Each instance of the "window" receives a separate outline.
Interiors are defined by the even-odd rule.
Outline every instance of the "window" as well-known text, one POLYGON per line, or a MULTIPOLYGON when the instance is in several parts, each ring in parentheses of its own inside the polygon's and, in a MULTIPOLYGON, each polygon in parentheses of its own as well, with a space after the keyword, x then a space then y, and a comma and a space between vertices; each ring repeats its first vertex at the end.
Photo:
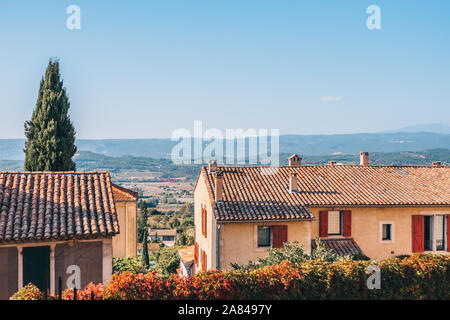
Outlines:
POLYGON ((436 251, 444 251, 447 246, 448 239, 446 233, 448 232, 447 217, 443 215, 412 215, 412 230, 413 252, 436 251))
POLYGON ((163 241, 174 241, 174 236, 163 236, 163 241))
POLYGON ((432 240, 433 233, 433 217, 431 216, 424 216, 424 251, 432 251, 433 249, 433 243, 432 245, 433 239, 432 240))
POLYGON ((436 228, 436 249, 437 251, 441 251, 445 250, 445 221, 444 216, 440 215, 436 215, 438 216, 435 216, 436 228))
POLYGON ((394 221, 380 221, 379 224, 379 238, 380 242, 393 242, 395 241, 395 237, 394 230, 395 230, 394 225, 394 221))
POLYGON ((392 225, 390 224, 383 224, 382 227, 382 240, 384 241, 388 241, 392 240, 391 231, 392 225))
POLYGON ((271 245, 271 240, 272 228, 267 226, 258 226, 258 247, 270 247, 271 245))
POLYGON ((205 208, 201 208, 201 220, 202 230, 202 234, 206 239, 207 235, 207 212, 205 208))
POLYGON ((352 215, 352 210, 335 210, 333 211, 319 211, 319 237, 338 236, 351 237, 352 215))
POLYGON ((328 214, 328 235, 341 235, 342 233, 342 212, 340 211, 329 211, 328 214))

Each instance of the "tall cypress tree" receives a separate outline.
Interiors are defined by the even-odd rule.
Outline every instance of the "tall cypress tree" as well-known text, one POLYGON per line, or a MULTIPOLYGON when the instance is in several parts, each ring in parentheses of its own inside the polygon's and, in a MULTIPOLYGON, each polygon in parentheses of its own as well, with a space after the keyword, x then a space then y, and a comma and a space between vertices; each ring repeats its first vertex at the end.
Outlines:
POLYGON ((149 260, 148 243, 148 232, 147 228, 144 230, 143 241, 142 243, 143 245, 142 257, 144 265, 148 268, 150 264, 149 260))
POLYGON ((24 151, 25 155, 24 169, 27 171, 76 171, 76 166, 72 159, 77 150, 75 143, 75 130, 69 117, 68 112, 70 105, 60 74, 59 67, 59 61, 50 60, 44 76, 41 81, 36 106, 33 112, 31 120, 25 122, 25 133, 27 140, 24 151))
POLYGON ((138 242, 142 242, 144 238, 144 233, 148 226, 148 212, 147 205, 145 201, 142 201, 140 207, 138 214, 137 225, 137 234, 138 242))

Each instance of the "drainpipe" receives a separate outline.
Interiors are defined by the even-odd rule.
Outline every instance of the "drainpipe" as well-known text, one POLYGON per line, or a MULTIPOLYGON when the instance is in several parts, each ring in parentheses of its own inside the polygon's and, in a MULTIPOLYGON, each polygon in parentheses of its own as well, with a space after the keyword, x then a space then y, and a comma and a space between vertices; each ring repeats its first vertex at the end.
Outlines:
POLYGON ((221 225, 219 224, 218 223, 216 230, 216 269, 219 270, 220 270, 220 229, 221 225))

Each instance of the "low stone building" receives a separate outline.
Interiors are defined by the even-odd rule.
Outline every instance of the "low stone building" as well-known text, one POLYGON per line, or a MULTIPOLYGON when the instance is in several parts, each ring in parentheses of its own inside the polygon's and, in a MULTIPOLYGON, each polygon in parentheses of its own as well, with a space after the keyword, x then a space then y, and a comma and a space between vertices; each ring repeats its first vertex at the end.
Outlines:
POLYGON ((177 230, 175 229, 153 229, 149 228, 148 231, 148 240, 151 241, 155 241, 160 242, 167 246, 171 246, 175 245, 177 238, 177 230))
POLYGON ((112 273, 112 258, 115 250, 120 255, 136 255, 136 211, 137 193, 114 185, 107 172, 0 172, 0 299, 7 299, 26 284, 33 283, 41 289, 53 293, 57 293, 58 279, 62 279, 62 288, 77 286, 82 288, 90 282, 98 283, 108 280, 112 273))

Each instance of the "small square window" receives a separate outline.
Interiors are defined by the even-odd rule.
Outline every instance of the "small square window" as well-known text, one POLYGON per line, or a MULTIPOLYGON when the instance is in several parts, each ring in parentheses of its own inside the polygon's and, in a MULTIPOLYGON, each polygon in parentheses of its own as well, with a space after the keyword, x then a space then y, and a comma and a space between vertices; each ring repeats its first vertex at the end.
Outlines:
POLYGON ((382 227, 382 240, 384 241, 388 241, 392 240, 392 225, 390 224, 383 224, 382 227))
POLYGON ((271 229, 273 228, 269 227, 259 226, 258 229, 258 247, 270 247, 271 245, 271 229))

